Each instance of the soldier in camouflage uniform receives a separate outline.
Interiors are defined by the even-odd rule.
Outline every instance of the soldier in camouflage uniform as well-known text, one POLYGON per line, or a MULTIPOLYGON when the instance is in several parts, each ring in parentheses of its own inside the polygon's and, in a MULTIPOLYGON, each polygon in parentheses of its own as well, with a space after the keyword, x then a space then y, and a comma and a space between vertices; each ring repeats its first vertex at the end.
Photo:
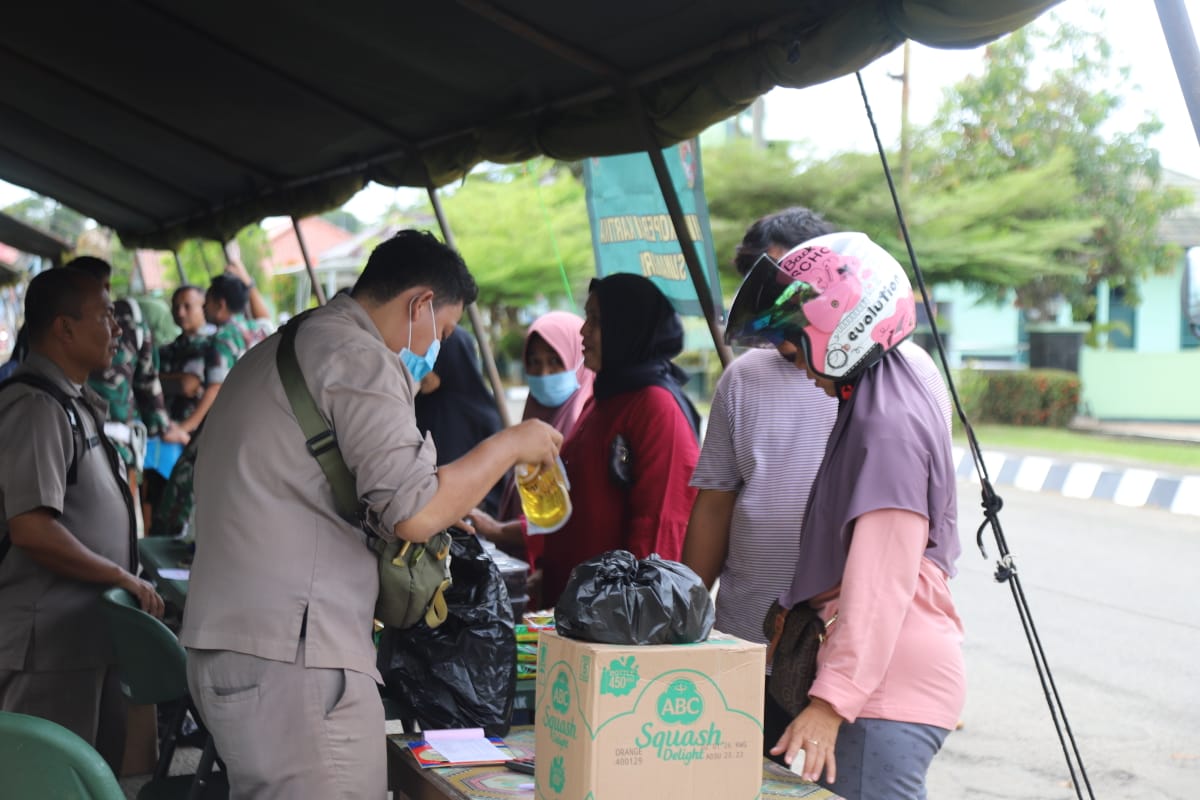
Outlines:
POLYGON ((210 337, 202 333, 205 321, 203 311, 204 291, 198 287, 189 285, 178 288, 172 296, 172 314, 182 333, 172 341, 159 347, 160 367, 160 378, 163 385, 168 414, 171 420, 182 423, 193 415, 204 392, 205 356, 210 337))
MULTIPOLYGON (((171 313, 181 332, 175 339, 159 348, 160 374, 168 415, 173 422, 182 423, 190 419, 195 412, 204 391, 204 363, 209 337, 202 332, 205 322, 203 311, 204 291, 198 287, 189 285, 178 288, 172 295, 171 313)), ((168 487, 174 464, 167 459, 167 449, 163 447, 160 460, 152 465, 148 463, 143 475, 143 498, 147 507, 145 518, 151 520, 161 516, 156 512, 160 504, 166 502, 168 517, 178 516, 178 512, 171 511, 177 504, 177 491, 168 487)), ((151 533, 155 526, 151 523, 151 533)))
MULTIPOLYGON (((90 376, 89 385, 108 403, 108 422, 127 426, 141 421, 149 436, 160 436, 165 440, 186 443, 188 438, 167 416, 157 369, 157 359, 151 334, 144 322, 139 320, 131 301, 119 300, 115 302, 115 315, 121 328, 121 334, 111 366, 90 376)), ((84 256, 70 262, 68 266, 86 271, 102 282, 108 291, 111 284, 111 266, 99 258, 84 256)), ((123 433, 110 430, 110 437, 131 474, 131 484, 135 486, 137 466, 131 438, 123 433)))

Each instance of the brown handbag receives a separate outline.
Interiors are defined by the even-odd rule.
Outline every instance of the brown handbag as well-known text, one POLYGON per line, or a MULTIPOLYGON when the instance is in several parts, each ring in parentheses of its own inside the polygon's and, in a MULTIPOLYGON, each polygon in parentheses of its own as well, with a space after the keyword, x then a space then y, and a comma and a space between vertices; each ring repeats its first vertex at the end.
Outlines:
POLYGON ((810 703, 808 694, 815 679, 817 670, 817 657, 820 645, 824 642, 826 630, 837 618, 836 614, 826 623, 806 601, 785 610, 776 600, 769 609, 763 623, 763 631, 769 642, 766 658, 773 668, 767 683, 768 694, 790 715, 796 716, 810 703))

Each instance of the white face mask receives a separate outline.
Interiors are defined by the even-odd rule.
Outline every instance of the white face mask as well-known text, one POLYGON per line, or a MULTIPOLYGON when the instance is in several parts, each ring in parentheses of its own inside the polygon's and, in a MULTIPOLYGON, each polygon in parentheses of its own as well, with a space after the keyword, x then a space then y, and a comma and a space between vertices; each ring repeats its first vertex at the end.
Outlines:
POLYGON ((412 341, 412 308, 410 304, 410 313, 408 339, 408 345, 400 351, 399 358, 416 381, 420 381, 432 371, 439 355, 441 342, 437 335, 436 319, 434 315, 432 300, 430 300, 431 322, 433 329, 433 339, 425 354, 421 356, 416 354, 410 349, 412 341))

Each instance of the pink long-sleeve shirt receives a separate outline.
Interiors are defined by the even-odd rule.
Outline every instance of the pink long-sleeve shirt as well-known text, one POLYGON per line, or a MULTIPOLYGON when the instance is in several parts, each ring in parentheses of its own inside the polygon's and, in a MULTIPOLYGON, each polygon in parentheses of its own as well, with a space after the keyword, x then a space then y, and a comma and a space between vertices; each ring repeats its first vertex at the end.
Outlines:
POLYGON ((965 701, 966 682, 961 647, 963 628, 950 595, 946 573, 923 555, 928 539, 928 520, 915 512, 883 508, 857 518, 842 583, 828 598, 819 598, 813 603, 824 620, 837 616, 818 655, 818 673, 809 695, 827 701, 849 723, 861 717, 927 724, 953 730, 959 718, 965 701))

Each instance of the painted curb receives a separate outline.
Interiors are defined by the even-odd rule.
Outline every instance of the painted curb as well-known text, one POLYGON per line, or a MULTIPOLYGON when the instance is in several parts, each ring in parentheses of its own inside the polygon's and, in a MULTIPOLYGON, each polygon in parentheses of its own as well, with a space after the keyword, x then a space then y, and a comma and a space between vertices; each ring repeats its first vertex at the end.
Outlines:
MULTIPOLYGON (((1062 462, 1043 456, 1011 454, 995 451, 983 450, 984 462, 993 484, 1011 486, 1028 491, 1057 493, 1070 498, 1107 500, 1128 507, 1149 507, 1162 509, 1174 513, 1200 516, 1200 475, 1176 475, 1143 468, 1122 467, 1089 462, 1062 462)), ((979 481, 969 450, 957 446, 952 448, 958 478, 978 485, 979 481)))

